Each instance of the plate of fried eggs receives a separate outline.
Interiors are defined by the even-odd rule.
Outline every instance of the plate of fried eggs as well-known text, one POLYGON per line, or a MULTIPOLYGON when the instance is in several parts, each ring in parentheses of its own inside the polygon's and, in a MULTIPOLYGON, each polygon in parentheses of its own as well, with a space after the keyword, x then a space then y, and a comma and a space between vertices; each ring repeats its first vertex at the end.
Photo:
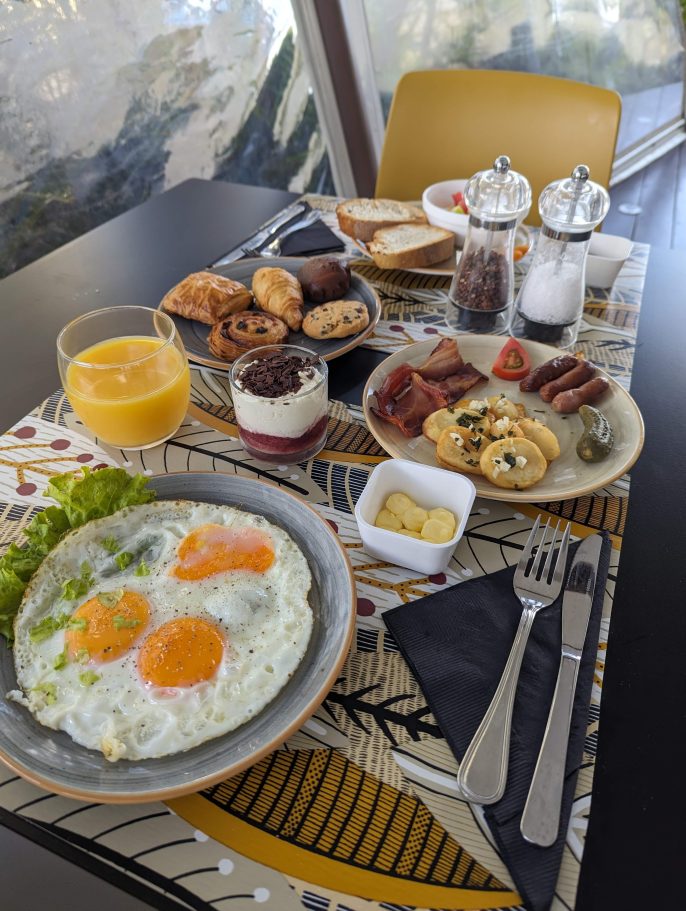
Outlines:
POLYGON ((355 591, 349 561, 333 529, 311 507, 274 485, 222 474, 190 473, 151 478, 158 499, 91 521, 68 534, 46 557, 27 587, 16 622, 14 649, 0 651, 0 759, 38 786, 64 795, 99 802, 138 802, 165 799, 196 791, 239 772, 279 746, 302 725, 324 699, 346 657, 354 627, 355 591))

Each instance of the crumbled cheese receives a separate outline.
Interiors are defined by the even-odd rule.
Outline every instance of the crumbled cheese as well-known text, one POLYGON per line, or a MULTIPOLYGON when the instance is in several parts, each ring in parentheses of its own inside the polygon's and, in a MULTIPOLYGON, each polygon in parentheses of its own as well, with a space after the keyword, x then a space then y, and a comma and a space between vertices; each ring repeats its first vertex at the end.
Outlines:
POLYGON ((469 410, 479 411, 483 409, 487 409, 490 407, 487 399, 483 400, 472 400, 469 402, 468 409, 469 410))
POLYGON ((496 430, 498 434, 506 434, 509 429, 511 425, 511 420, 508 416, 504 416, 499 419, 495 421, 493 426, 496 430))
POLYGON ((451 433, 450 436, 453 441, 454 441, 455 445, 460 447, 464 447, 464 440, 459 434, 455 433, 451 433))
POLYGON ((523 469, 526 465, 528 461, 526 457, 522 456, 515 456, 516 467, 523 469))

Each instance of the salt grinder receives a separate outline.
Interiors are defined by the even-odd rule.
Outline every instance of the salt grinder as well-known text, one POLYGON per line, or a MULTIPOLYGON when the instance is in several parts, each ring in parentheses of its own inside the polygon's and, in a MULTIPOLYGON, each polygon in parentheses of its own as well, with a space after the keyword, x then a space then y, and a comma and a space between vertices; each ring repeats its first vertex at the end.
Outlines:
POLYGON ((603 187, 590 180, 590 172, 587 166, 580 164, 575 167, 570 178, 552 182, 542 192, 539 198, 539 210, 543 224, 532 264, 519 291, 510 323, 510 332, 513 336, 524 337, 566 348, 572 346, 576 341, 584 305, 586 259, 593 229, 604 219, 609 208, 609 195, 603 187))
POLYGON ((517 225, 528 213, 531 203, 531 189, 526 177, 510 169, 510 158, 503 155, 495 159, 493 168, 479 172, 467 181, 463 194, 469 210, 469 222, 463 251, 453 277, 449 293, 450 300, 457 308, 457 328, 473 331, 503 331, 507 326, 514 293, 513 252, 517 225))

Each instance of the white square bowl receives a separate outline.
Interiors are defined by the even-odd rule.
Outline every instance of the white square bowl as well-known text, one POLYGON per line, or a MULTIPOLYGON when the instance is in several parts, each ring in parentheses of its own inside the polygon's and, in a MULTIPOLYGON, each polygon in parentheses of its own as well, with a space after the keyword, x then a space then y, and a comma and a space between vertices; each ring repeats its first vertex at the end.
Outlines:
POLYGON ((366 553, 383 560, 428 575, 437 574, 446 569, 457 544, 463 534, 476 494, 475 486, 466 476, 439 468, 404 460, 391 459, 378 465, 372 473, 355 509, 355 516, 366 553), (427 511, 442 506, 456 515, 456 532, 452 539, 444 544, 436 544, 402 535, 392 531, 376 527, 374 522, 389 495, 396 492, 403 492, 427 511))
POLYGON ((629 239, 618 236, 594 232, 591 237, 586 264, 585 280, 587 285, 603 289, 612 287, 621 269, 631 252, 634 243, 629 239))

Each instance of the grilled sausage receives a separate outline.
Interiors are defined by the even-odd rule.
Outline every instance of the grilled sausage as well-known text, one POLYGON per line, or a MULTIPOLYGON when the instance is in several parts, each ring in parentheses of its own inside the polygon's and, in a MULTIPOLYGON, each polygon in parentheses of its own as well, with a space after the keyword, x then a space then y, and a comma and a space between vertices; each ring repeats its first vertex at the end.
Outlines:
POLYGON ((552 402, 556 395, 563 391, 580 387, 582 385, 592 378, 595 372, 595 366, 586 360, 579 360, 576 366, 564 373, 558 378, 547 383, 540 388, 539 393, 544 402, 552 402))
POLYGON ((539 390, 543 385, 559 377, 578 365, 578 359, 572 355, 560 355, 534 369, 531 373, 520 381, 519 387, 521 392, 531 392, 539 390))
POLYGON ((591 404, 601 397, 609 387, 609 381, 601 376, 597 376, 578 388, 559 392, 551 402, 553 410, 558 413, 569 413, 576 412, 582 404, 591 404))

